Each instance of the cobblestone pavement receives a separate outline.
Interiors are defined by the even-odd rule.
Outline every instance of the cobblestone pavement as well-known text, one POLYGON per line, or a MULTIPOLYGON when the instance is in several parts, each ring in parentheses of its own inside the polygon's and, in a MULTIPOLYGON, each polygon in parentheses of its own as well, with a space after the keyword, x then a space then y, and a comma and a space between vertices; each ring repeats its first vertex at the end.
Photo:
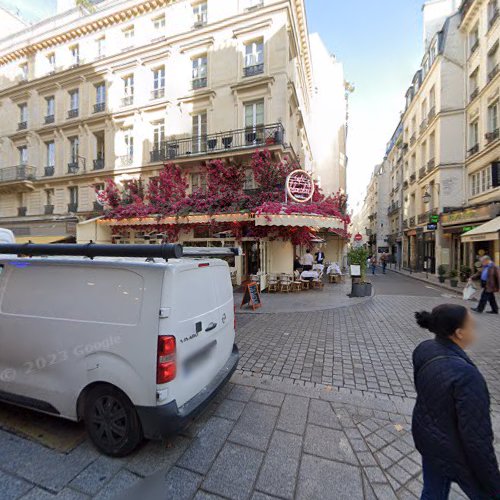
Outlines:
MULTIPOLYGON (((149 442, 129 458, 116 459, 100 456, 86 441, 68 453, 60 453, 6 431, 0 430, 0 498, 54 499, 115 498, 149 498, 210 500, 225 499, 243 500, 300 499, 364 500, 417 499, 421 489, 420 459, 413 446, 410 431, 410 417, 414 401, 411 368, 411 353, 415 345, 429 336, 415 325, 412 314, 415 310, 454 300, 441 291, 427 289, 424 284, 416 285, 406 277, 391 274, 373 278, 377 293, 370 301, 352 306, 317 312, 239 315, 238 341, 242 357, 240 369, 203 415, 181 435, 166 443, 149 442)), ((500 437, 500 383, 498 379, 500 348, 498 317, 478 316, 481 342, 472 354, 486 377, 492 394, 494 427, 500 437)), ((452 499, 465 498, 457 491, 453 491, 452 499)))

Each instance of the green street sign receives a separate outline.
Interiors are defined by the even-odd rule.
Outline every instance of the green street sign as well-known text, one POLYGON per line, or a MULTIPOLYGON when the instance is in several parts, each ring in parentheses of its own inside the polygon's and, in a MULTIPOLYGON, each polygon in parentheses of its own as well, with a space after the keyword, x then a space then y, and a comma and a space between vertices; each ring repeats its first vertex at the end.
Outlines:
POLYGON ((439 221, 439 215, 430 215, 429 220, 430 223, 433 224, 437 224, 439 221))

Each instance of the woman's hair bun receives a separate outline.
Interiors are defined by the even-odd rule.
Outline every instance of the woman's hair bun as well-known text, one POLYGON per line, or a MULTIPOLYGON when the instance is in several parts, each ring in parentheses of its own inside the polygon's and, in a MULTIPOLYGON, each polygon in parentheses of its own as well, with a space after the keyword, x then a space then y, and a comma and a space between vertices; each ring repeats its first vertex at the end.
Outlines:
POLYGON ((421 327, 429 330, 432 331, 433 321, 433 315, 429 312, 425 311, 415 312, 415 317, 418 325, 421 327))

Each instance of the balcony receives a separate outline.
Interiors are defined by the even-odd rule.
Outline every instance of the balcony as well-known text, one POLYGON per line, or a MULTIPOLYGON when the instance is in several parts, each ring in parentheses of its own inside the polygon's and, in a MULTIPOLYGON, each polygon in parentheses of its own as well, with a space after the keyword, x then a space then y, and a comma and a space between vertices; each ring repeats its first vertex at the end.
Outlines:
POLYGON ((50 165, 44 167, 44 177, 50 177, 54 176, 55 171, 55 167, 50 165))
POLYGON ((399 202, 394 203, 394 201, 388 208, 388 216, 391 216, 398 212, 399 208, 400 210, 399 202))
POLYGON ((79 109, 77 108, 75 109, 70 109, 67 114, 67 118, 70 119, 77 118, 79 114, 79 109))
MULTIPOLYGON (((163 88, 158 88, 151 91, 151 100, 154 100, 164 98, 165 94, 165 89, 163 88)), ((129 104, 124 104, 124 105, 128 105, 129 104)), ((130 104, 132 104, 133 100, 130 104)))
POLYGON ((186 139, 167 141, 156 146, 150 152, 150 162, 152 163, 175 159, 181 157, 187 157, 240 150, 244 150, 276 145, 284 145, 284 139, 285 133, 282 123, 258 126, 254 129, 240 129, 203 136, 195 136, 186 139))
POLYGON ((264 73, 264 65, 263 63, 261 64, 244 67, 244 77, 252 77, 264 73))
POLYGON ((428 114, 428 122, 429 122, 434 118, 436 114, 436 110, 435 106, 432 106, 428 114))
POLYGON ((414 227, 416 224, 416 217, 414 216, 409 218, 409 227, 414 227))
POLYGON ((47 215, 52 215, 54 212, 54 205, 45 205, 44 208, 44 214, 47 215))
POLYGON ((496 8, 493 13, 492 12, 488 21, 488 30, 490 30, 493 26, 498 18, 500 12, 498 8, 496 8))
POLYGON ((206 77, 202 78, 196 78, 191 81, 191 90, 197 90, 202 88, 206 88, 208 83, 206 77))
POLYGON ((93 170, 100 170, 104 169, 105 165, 105 161, 104 157, 102 157, 93 160, 93 170))
POLYGON ((134 96, 128 96, 121 99, 121 103, 122 107, 129 106, 133 104, 134 102, 134 96))
POLYGON ((18 215, 19 217, 23 217, 26 216, 27 212, 27 207, 23 206, 22 207, 18 207, 17 212, 18 210, 18 215))
POLYGON ((470 102, 474 101, 478 96, 480 91, 479 87, 477 87, 471 92, 470 97, 470 102))
POLYGON ((499 69, 499 64, 496 64, 491 70, 488 74, 488 83, 491 82, 498 73, 499 69))
POLYGON ((418 217, 418 224, 424 224, 428 222, 429 220, 430 212, 426 212, 422 214, 419 214, 418 217))
POLYGON ((94 103, 94 108, 93 110, 94 114, 104 112, 106 108, 106 103, 104 102, 94 103))
POLYGON ((413 134, 410 139, 410 146, 413 146, 416 142, 416 136, 417 135, 413 134))
POLYGON ((99 202, 95 201, 93 203, 93 211, 96 212, 103 212, 104 208, 103 207, 99 202))
POLYGON ((467 154, 469 157, 474 155, 479 152, 479 144, 476 144, 470 148, 467 152, 467 154))
POLYGON ((407 180, 406 179, 403 183, 403 190, 404 190, 408 189, 409 185, 409 181, 407 180))
POLYGON ((422 133, 426 130, 428 123, 427 124, 427 119, 425 119, 421 122, 420 127, 420 133, 422 133))
POLYGON ((78 173, 79 169, 79 167, 78 162, 74 161, 68 163, 68 173, 70 174, 74 174, 78 173))
POLYGON ((53 114, 49 115, 46 115, 44 119, 44 123, 46 124, 50 124, 54 123, 55 119, 55 115, 53 114))
POLYGON ((78 210, 78 203, 68 203, 67 208, 68 206, 68 212, 71 213, 76 213, 78 210))
POLYGON ((407 229, 409 227, 409 223, 408 219, 404 219, 402 225, 403 229, 407 229))
POLYGON ((419 179, 422 179, 426 174, 426 167, 424 166, 419 169, 419 179))
POLYGON ((121 167, 128 167, 132 165, 133 163, 133 156, 131 155, 122 155, 117 158, 118 160, 118 165, 121 167))
POLYGON ((36 167, 25 165, 18 165, 16 166, 12 166, 0 168, 0 194, 16 193, 32 191, 34 188, 33 182, 36 178, 36 167))
POLYGON ((23 122, 19 122, 18 125, 17 130, 19 131, 28 129, 27 128, 27 121, 21 121, 23 122))
POLYGON ((436 166, 435 159, 436 158, 432 158, 428 161, 427 166, 427 168, 428 172, 432 171, 435 167, 436 166))
POLYGON ((499 130, 498 128, 494 130, 494 131, 486 133, 485 136, 485 137, 487 144, 489 144, 499 138, 499 130))
POLYGON ((416 180, 416 174, 414 173, 410 175, 410 184, 414 183, 416 180))

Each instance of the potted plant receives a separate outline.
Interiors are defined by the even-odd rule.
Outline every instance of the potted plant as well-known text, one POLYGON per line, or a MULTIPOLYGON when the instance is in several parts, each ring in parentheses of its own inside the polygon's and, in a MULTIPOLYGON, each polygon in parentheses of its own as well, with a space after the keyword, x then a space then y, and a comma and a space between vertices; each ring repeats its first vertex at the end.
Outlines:
POLYGON ((443 265, 439 265, 438 268, 438 278, 440 283, 445 283, 447 270, 446 271, 446 267, 443 265))
POLYGON ((360 265, 361 277, 357 278, 356 277, 352 278, 351 297, 362 297, 371 295, 372 287, 371 283, 365 281, 368 255, 368 251, 363 246, 358 248, 352 248, 348 254, 348 261, 350 265, 360 265))
POLYGON ((458 285, 458 280, 457 278, 458 274, 456 270, 451 270, 449 273, 450 285, 453 287, 457 287, 458 285))
POLYGON ((472 271, 470 267, 468 266, 462 265, 460 269, 460 281, 463 283, 467 282, 470 277, 471 277, 472 273, 472 271))

